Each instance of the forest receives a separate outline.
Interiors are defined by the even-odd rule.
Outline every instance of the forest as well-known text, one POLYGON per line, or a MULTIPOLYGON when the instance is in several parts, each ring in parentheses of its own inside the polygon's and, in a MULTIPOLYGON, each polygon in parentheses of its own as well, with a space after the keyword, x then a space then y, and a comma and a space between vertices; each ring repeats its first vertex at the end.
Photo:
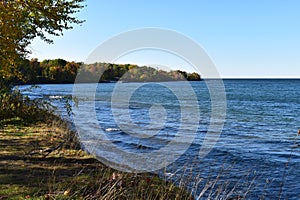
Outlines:
POLYGON ((23 84, 36 84, 65 83, 74 83, 77 75, 79 75, 76 82, 88 83, 89 82, 113 82, 117 81, 128 82, 152 82, 175 81, 182 81, 186 80, 191 81, 198 81, 202 79, 199 74, 194 72, 193 73, 189 73, 179 70, 167 71, 156 69, 146 66, 140 66, 132 64, 121 64, 103 63, 99 62, 92 64, 86 64, 79 62, 70 62, 63 59, 43 60, 45 61, 40 62, 36 59, 30 59, 32 60, 24 59, 18 66, 18 71, 22 73, 22 79, 15 77, 14 83, 23 84))

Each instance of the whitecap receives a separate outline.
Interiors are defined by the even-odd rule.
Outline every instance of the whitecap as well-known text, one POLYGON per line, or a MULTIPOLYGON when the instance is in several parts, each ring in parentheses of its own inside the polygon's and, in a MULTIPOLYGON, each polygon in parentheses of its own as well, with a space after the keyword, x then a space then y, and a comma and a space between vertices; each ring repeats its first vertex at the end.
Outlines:
POLYGON ((105 131, 108 132, 120 131, 120 129, 116 128, 106 128, 105 131))
POLYGON ((58 95, 50 95, 49 98, 52 99, 63 99, 65 97, 58 95))

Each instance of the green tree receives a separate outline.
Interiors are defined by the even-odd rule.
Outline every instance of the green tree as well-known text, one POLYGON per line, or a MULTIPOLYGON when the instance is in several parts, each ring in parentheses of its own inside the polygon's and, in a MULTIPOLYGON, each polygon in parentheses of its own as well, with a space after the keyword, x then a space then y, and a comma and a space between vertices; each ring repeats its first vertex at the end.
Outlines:
POLYGON ((74 24, 79 24, 83 22, 72 15, 79 12, 83 5, 84 0, 8 0, 0 0, 0 86, 5 87, 15 77, 22 78, 22 73, 17 69, 19 64, 31 51, 26 47, 31 44, 32 40, 37 37, 48 43, 53 43, 53 40, 48 36, 58 36, 62 35, 64 30, 71 29, 74 24))

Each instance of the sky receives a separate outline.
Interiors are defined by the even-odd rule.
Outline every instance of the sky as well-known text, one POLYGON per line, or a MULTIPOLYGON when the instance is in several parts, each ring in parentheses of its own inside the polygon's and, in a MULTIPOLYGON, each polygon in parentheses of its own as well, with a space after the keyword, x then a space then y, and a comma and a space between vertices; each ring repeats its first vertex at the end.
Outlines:
MULTIPOLYGON (((150 27, 173 30, 191 39, 203 48, 215 65, 218 72, 222 78, 300 78, 300 0, 251 0, 246 1, 236 0, 188 0, 184 1, 174 0, 86 0, 86 7, 77 14, 78 18, 87 21, 81 25, 75 25, 74 29, 65 31, 63 36, 54 38, 54 44, 49 45, 36 38, 29 47, 32 52, 31 57, 39 60, 61 58, 71 61, 85 61, 90 54, 102 43, 116 35, 131 30, 150 27)), ((172 69, 192 70, 188 63, 179 58, 162 52, 145 50, 144 52, 134 52, 114 61, 118 63, 132 63, 141 65, 154 64, 166 66, 172 69)))

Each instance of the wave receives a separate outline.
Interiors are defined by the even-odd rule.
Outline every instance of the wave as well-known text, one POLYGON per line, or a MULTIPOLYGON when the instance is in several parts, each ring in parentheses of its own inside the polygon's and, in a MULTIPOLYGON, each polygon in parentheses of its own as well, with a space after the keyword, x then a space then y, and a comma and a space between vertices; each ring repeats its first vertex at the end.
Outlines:
POLYGON ((65 97, 61 95, 51 95, 47 97, 50 99, 62 99, 65 97))
POLYGON ((108 132, 114 132, 121 131, 121 129, 117 128, 106 128, 105 131, 108 132))

